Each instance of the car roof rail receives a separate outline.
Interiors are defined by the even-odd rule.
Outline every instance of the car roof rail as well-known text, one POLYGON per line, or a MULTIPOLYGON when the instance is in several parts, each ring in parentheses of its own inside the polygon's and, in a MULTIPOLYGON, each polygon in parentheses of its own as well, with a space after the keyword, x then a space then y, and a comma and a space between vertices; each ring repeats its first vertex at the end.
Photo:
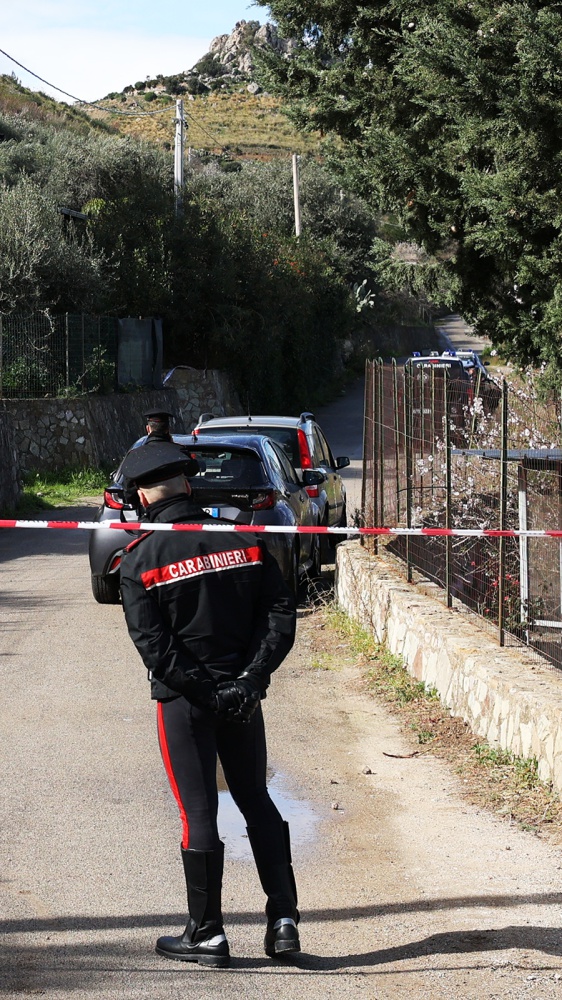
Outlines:
POLYGON ((309 420, 315 420, 315 414, 311 412, 307 411, 303 411, 300 416, 300 420, 304 421, 309 420))

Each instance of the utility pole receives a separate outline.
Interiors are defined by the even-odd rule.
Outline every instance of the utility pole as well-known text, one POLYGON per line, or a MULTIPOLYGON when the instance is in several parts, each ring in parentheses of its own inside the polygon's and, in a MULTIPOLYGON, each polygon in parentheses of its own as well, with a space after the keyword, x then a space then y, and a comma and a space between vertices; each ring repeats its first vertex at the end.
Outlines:
POLYGON ((292 157, 293 182, 294 196, 295 231, 296 236, 300 238, 301 232, 300 200, 299 185, 299 177, 298 160, 299 158, 297 154, 293 154, 292 157))
POLYGON ((182 209, 182 204, 184 177, 184 139, 185 123, 183 105, 183 100, 179 98, 176 103, 174 162, 174 188, 176 216, 180 216, 182 209))

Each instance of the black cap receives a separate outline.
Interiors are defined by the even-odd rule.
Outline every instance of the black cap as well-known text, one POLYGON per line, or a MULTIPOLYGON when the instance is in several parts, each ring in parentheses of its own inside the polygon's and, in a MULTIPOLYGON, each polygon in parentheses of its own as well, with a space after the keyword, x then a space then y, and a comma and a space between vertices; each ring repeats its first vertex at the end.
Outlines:
POLYGON ((180 447, 172 443, 164 442, 152 444, 149 448, 143 445, 130 451, 125 458, 122 464, 121 470, 125 478, 129 480, 135 486, 148 486, 163 482, 176 476, 183 475, 189 478, 196 475, 199 470, 199 463, 180 447))
POLYGON ((143 414, 143 419, 146 421, 153 419, 167 421, 170 419, 174 418, 174 414, 164 410, 160 409, 154 409, 143 414))

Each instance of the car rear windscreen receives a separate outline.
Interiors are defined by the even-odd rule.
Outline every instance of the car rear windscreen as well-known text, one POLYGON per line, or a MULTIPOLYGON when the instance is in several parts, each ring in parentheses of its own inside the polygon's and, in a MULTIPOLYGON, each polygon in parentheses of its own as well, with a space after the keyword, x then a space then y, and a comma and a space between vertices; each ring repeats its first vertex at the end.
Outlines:
MULTIPOLYGON (((252 424, 238 427, 219 428, 214 430, 214 434, 221 434, 227 430, 229 434, 254 434, 265 435, 280 445, 293 466, 298 469, 300 465, 300 456, 297 429, 293 428, 275 427, 252 424)), ((212 420, 208 425, 197 428, 198 436, 204 433, 213 434, 212 420)))
POLYGON ((248 451, 239 451, 226 449, 218 451, 214 449, 207 451, 203 449, 194 449, 192 453, 199 463, 200 471, 196 476, 189 479, 194 490, 208 487, 229 489, 260 487, 266 484, 267 480, 262 462, 258 454, 248 451))

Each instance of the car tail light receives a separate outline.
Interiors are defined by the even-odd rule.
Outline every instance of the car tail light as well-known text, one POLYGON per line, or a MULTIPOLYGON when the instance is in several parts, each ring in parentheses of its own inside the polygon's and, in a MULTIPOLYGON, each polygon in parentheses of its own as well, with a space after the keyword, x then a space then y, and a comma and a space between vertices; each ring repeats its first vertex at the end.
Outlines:
POLYGON ((305 487, 306 492, 309 497, 314 499, 319 497, 319 489, 318 485, 309 486, 305 487))
POLYGON ((305 433, 302 429, 298 429, 297 433, 298 435, 299 450, 300 456, 300 463, 301 469, 312 469, 312 460, 308 443, 305 433))
POLYGON ((252 497, 251 504, 251 510, 261 510, 270 509, 275 506, 275 490, 268 490, 259 493, 252 497))
POLYGON ((112 491, 105 489, 104 492, 104 504, 111 509, 117 509, 122 510, 124 505, 123 502, 118 499, 112 491))

